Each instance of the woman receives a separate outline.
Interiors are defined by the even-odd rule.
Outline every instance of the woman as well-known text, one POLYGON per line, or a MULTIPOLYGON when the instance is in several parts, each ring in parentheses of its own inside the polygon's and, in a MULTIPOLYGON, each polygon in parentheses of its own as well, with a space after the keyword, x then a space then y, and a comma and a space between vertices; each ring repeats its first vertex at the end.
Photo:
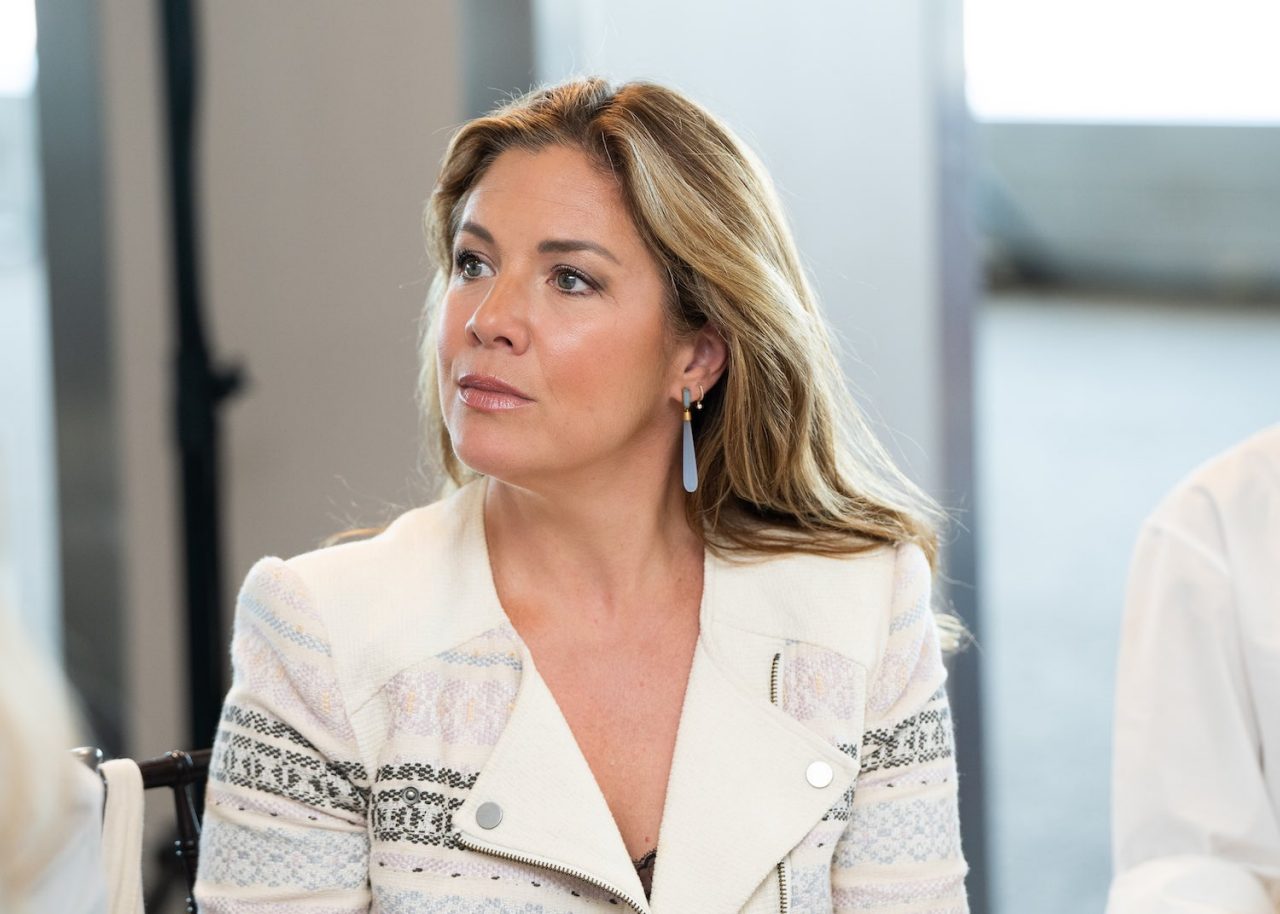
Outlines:
POLYGON ((205 913, 232 912, 641 911, 965 910, 949 714, 928 582, 937 544, 922 497, 891 466, 854 411, 772 187, 756 159, 712 116, 668 88, 583 79, 535 92, 461 128, 449 148, 427 212, 428 238, 440 267, 431 297, 421 393, 452 491, 438 503, 406 512, 375 538, 254 566, 240 594, 234 644, 235 678, 216 743, 197 893, 205 913))

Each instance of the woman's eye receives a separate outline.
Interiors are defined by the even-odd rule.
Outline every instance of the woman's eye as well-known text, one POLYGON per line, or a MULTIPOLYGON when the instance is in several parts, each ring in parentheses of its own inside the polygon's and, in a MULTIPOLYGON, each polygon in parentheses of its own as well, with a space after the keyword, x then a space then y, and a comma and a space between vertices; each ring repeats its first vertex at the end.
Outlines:
POLYGON ((560 291, 579 294, 585 293, 589 288, 589 284, 584 277, 574 271, 563 269, 555 274, 555 284, 560 291))
POLYGON ((484 275, 485 265, 483 261, 474 254, 468 251, 463 251, 455 256, 455 263, 459 273, 464 279, 476 279, 484 275))

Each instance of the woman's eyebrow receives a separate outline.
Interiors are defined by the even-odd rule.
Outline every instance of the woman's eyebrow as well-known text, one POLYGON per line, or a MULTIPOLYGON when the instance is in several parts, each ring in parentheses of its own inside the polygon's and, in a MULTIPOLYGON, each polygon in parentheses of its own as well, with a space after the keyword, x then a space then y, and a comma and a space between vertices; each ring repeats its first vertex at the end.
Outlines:
POLYGON ((593 251, 620 265, 619 259, 606 248, 594 242, 583 240, 559 239, 549 239, 541 242, 538 246, 539 253, 571 253, 579 251, 593 251))
POLYGON ((496 244, 493 235, 486 229, 477 223, 470 221, 465 221, 459 226, 458 233, 465 232, 474 235, 489 244, 496 244))
MULTIPOLYGON (((585 240, 569 239, 548 239, 539 243, 537 250, 541 253, 571 253, 579 251, 590 251, 600 254, 616 264, 621 265, 617 257, 605 247, 595 242, 585 240)), ((474 235, 489 244, 496 244, 494 237, 491 232, 476 222, 468 220, 462 223, 459 229, 459 233, 465 232, 474 235)))

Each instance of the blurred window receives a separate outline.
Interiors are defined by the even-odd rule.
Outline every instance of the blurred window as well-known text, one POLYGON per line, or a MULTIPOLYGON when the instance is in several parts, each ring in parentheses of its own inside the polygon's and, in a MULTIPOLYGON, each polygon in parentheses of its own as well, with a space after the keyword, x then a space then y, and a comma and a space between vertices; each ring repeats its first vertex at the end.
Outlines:
POLYGON ((29 96, 34 86, 36 68, 36 26, 34 0, 0 0, 0 96, 29 96))
POLYGON ((967 0, 965 7, 965 45, 969 104, 979 121, 1136 122, 1200 124, 1280 124, 1280 57, 1274 46, 1280 31, 1280 3, 1275 0, 1119 0, 1074 0, 1070 3, 1041 0, 967 0))
POLYGON ((41 228, 42 214, 36 102, 36 21, 34 0, 0 0, 0 418, 0 583, 34 637, 50 654, 58 652, 61 640, 53 397, 48 308, 41 228))

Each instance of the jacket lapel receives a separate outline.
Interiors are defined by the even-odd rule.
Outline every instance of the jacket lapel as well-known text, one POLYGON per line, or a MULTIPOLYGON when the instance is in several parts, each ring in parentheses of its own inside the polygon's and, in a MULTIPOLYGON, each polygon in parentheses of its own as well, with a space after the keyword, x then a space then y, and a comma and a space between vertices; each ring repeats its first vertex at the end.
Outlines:
POLYGON ((645 903, 644 892, 603 795, 555 700, 524 647, 524 676, 506 727, 463 804, 454 814, 454 823, 465 845, 579 876, 610 889, 642 911, 735 914, 779 862, 854 782, 856 763, 818 735, 769 703, 767 695, 752 697, 732 679, 710 653, 705 637, 698 640, 680 721, 659 836, 651 906, 645 903), (834 776, 827 786, 814 787, 806 776, 814 761, 829 763, 834 776), (496 803, 502 818, 493 828, 482 827, 481 806, 496 803))
MULTIPOLYGON (((736 914, 773 869, 843 795, 856 778, 857 764, 831 743, 771 703, 768 688, 769 661, 785 642, 778 636, 748 634, 718 620, 722 610, 766 605, 790 607, 798 594, 761 589, 758 581, 743 579, 739 588, 716 592, 719 564, 708 555, 698 639, 682 709, 659 833, 651 904, 646 904, 643 889, 608 805, 565 719, 525 645, 511 628, 524 660, 521 681, 506 727, 453 820, 462 842, 479 849, 579 876, 611 891, 643 913, 736 914), (825 762, 831 768, 832 780, 820 788, 811 784, 806 773, 813 762, 825 762), (501 821, 487 829, 477 820, 485 803, 501 809, 501 821)), ((490 588, 485 601, 510 626, 490 588)))
POLYGON ((642 911, 648 911, 642 886, 606 801, 560 709, 523 644, 524 663, 522 679, 509 720, 463 805, 454 813, 454 823, 464 843, 494 853, 578 875, 621 895, 642 911), (493 803, 501 810, 501 821, 489 829, 479 824, 493 813, 480 808, 493 803))
POLYGON ((740 910, 763 880, 853 783, 857 764, 824 739, 771 704, 767 695, 751 696, 730 677, 711 654, 705 638, 699 641, 680 723, 659 838, 652 901, 655 912, 698 912, 702 914, 729 914, 740 910), (812 786, 806 774, 814 761, 826 762, 835 776, 823 787, 812 786))

